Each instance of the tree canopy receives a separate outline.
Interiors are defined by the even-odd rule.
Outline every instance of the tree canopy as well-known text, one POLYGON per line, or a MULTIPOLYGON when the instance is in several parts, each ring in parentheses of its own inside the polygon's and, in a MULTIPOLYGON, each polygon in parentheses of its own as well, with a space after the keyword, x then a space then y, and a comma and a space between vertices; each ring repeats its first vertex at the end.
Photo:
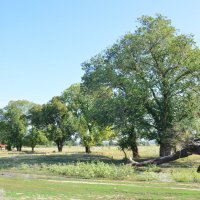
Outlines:
POLYGON ((178 143, 185 145, 187 148, 187 142, 199 135, 200 125, 200 107, 199 103, 200 95, 200 51, 196 44, 192 35, 181 34, 172 24, 170 20, 159 14, 154 17, 148 16, 143 16, 138 19, 138 26, 134 32, 130 32, 121 37, 112 45, 97 55, 82 64, 84 72, 81 83, 77 83, 72 85, 68 88, 59 96, 53 97, 50 101, 43 105, 39 105, 26 101, 12 101, 4 108, 0 110, 0 140, 8 145, 8 148, 15 147, 20 151, 24 144, 31 146, 33 151, 36 144, 43 143, 47 139, 56 143, 58 151, 62 151, 63 146, 68 139, 79 137, 88 154, 91 147, 100 143, 114 136, 118 139, 118 144, 122 150, 131 149, 134 158, 139 156, 137 145, 138 139, 142 138, 155 140, 160 146, 160 156, 167 156, 173 153, 178 143))
POLYGON ((102 126, 95 119, 99 117, 95 115, 98 113, 94 113, 97 100, 97 95, 96 97, 95 93, 91 94, 87 91, 85 91, 85 88, 81 88, 80 84, 74 84, 64 91, 62 95, 62 99, 64 100, 69 110, 72 114, 74 118, 74 126, 76 130, 77 135, 81 140, 81 142, 85 148, 87 153, 91 152, 90 148, 95 145, 102 142, 103 139, 107 139, 111 137, 114 133, 113 132, 109 126, 102 126))
MULTIPOLYGON (((175 129, 182 120, 194 117, 193 112, 196 108, 197 102, 196 97, 199 96, 200 76, 200 52, 196 45, 192 36, 190 35, 179 34, 177 30, 171 25, 171 21, 160 15, 155 16, 157 17, 143 16, 137 20, 140 25, 134 33, 129 33, 124 36, 118 41, 110 47, 101 53, 83 64, 83 69, 85 72, 83 79, 84 85, 91 90, 96 90, 103 85, 112 88, 113 93, 119 96, 123 94, 126 100, 133 97, 138 100, 132 100, 133 107, 128 109, 134 110, 134 108, 142 108, 134 111, 134 115, 137 114, 145 120, 147 125, 151 127, 150 131, 152 132, 154 137, 160 145, 160 157, 171 154, 179 135, 179 131, 175 129)), ((135 117, 132 121, 138 121, 135 117)), ((124 101, 121 105, 125 106, 124 101)))
POLYGON ((59 152, 61 152, 64 144, 67 140, 70 140, 71 136, 74 134, 75 130, 73 127, 72 122, 72 117, 70 113, 67 108, 66 104, 59 98, 61 97, 53 97, 51 101, 50 101, 46 104, 43 105, 42 110, 42 122, 44 129, 46 132, 47 136, 50 141, 54 141, 56 144, 59 152))
POLYGON ((1 110, 1 123, 2 127, 0 131, 1 133, 1 139, 8 145, 8 149, 11 150, 11 147, 16 147, 18 151, 22 151, 21 150, 23 143, 24 138, 28 130, 28 120, 26 117, 30 108, 35 104, 25 100, 19 100, 17 101, 10 101, 8 105, 5 108, 1 110))

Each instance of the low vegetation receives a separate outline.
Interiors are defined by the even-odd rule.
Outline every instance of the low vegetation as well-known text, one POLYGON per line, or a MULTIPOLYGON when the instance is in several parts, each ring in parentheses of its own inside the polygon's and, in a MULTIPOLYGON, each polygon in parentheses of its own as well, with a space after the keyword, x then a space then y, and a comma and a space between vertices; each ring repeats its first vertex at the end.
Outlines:
MULTIPOLYGON (((177 199, 198 199, 200 177, 195 168, 200 162, 199 156, 192 156, 188 158, 181 159, 172 163, 159 166, 152 165, 147 167, 138 168, 134 168, 130 165, 127 165, 123 159, 123 153, 116 147, 92 147, 93 154, 84 154, 84 147, 75 147, 73 146, 69 148, 64 147, 62 153, 56 153, 55 148, 41 147, 35 149, 35 153, 32 153, 30 148, 25 148, 23 152, 12 151, 14 152, 0 151, 0 174, 1 172, 0 182, 1 194, 4 199, 53 199, 61 200, 66 199, 92 199, 96 198, 103 199, 162 199, 161 195, 166 198, 177 199)), ((158 146, 138 146, 141 153, 141 159, 156 157, 158 153, 158 146)), ((127 155, 131 155, 131 152, 127 152, 127 155)))
MULTIPOLYGON (((53 199, 61 200, 66 199, 92 199, 96 198, 103 199, 167 199, 197 199, 200 194, 200 190, 199 186, 200 180, 200 174, 196 173, 196 168, 200 163, 200 157, 196 155, 159 166, 151 165, 144 167, 133 167, 127 163, 123 158, 123 153, 116 147, 92 147, 92 154, 86 154, 83 147, 78 147, 73 146, 69 147, 64 147, 62 153, 55 152, 55 148, 49 147, 36 147, 33 154, 30 148, 24 148, 25 151, 20 152, 16 151, 10 152, 4 150, 0 152, 0 182, 1 194, 4 199, 53 199)), ((156 157, 159 152, 159 148, 155 145, 149 146, 139 146, 139 150, 142 154, 140 160, 156 157)), ((128 150, 127 155, 132 155, 128 150)))
MULTIPOLYGON (((38 174, 54 175, 62 177, 82 178, 93 179, 121 180, 144 181, 171 182, 187 182, 200 183, 200 174, 195 171, 200 162, 200 156, 193 156, 159 166, 151 165, 144 167, 134 167, 128 164, 123 158, 123 154, 115 147, 93 147, 94 154, 85 154, 83 148, 79 147, 72 147, 61 153, 55 153, 53 148, 46 148, 45 153, 43 148, 36 148, 36 151, 33 155, 30 150, 21 153, 17 152, 8 153, 4 151, 1 154, 0 172, 15 173, 38 174)), ((143 160, 154 157, 158 154, 158 147, 154 145, 150 146, 140 146, 139 148, 142 156, 139 160, 143 160)), ((132 152, 127 152, 128 156, 132 152)))

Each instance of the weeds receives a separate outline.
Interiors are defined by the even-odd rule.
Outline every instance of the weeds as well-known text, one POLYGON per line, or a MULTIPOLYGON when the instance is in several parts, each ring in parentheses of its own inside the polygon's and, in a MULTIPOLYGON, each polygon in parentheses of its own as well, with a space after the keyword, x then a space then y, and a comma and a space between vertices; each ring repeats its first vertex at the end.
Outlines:
POLYGON ((89 178, 101 178, 120 179, 125 179, 130 176, 134 174, 134 169, 130 166, 125 165, 121 165, 117 166, 113 164, 107 164, 103 162, 97 161, 96 162, 86 163, 80 162, 68 164, 61 164, 45 165, 41 165, 41 169, 46 170, 52 173, 69 177, 89 178))
POLYGON ((181 169, 177 170, 178 169, 174 170, 171 171, 171 175, 174 181, 179 182, 187 182, 200 183, 200 174, 196 172, 196 169, 188 169, 190 170, 185 169, 181 169))
MULTIPOLYGON (((96 151, 90 155, 79 152, 81 148, 70 147, 69 151, 73 151, 77 153, 65 153, 49 154, 43 153, 44 149, 37 149, 37 154, 32 154, 9 152, 4 151, 0 152, 1 157, 0 160, 0 172, 17 172, 31 174, 59 175, 67 177, 84 178, 99 178, 115 180, 147 181, 169 182, 170 181, 181 182, 200 183, 200 174, 196 173, 196 169, 200 163, 199 156, 195 155, 159 166, 154 165, 150 165, 146 167, 135 168, 129 165, 124 164, 122 163, 127 163, 122 159, 123 155, 120 156, 119 152, 116 147, 97 147, 92 150, 96 151), (114 158, 111 156, 114 155, 114 158)), ((155 146, 140 147, 142 158, 146 159, 156 155, 159 147, 155 146)), ((53 149, 46 149, 50 152, 53 149)))

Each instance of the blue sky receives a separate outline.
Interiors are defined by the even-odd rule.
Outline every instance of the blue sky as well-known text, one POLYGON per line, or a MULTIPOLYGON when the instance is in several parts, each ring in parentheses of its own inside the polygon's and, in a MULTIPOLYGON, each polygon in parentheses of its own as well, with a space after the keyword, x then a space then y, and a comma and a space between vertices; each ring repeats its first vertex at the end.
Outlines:
POLYGON ((187 34, 191 33, 195 35, 195 39, 198 45, 200 44, 200 27, 199 23, 200 19, 200 0, 0 0, 0 107, 6 106, 10 100, 26 99, 38 103, 46 103, 54 96, 59 95, 72 84, 81 81, 81 77, 84 73, 81 69, 81 63, 87 60, 107 47, 112 44, 121 36, 130 31, 134 31, 137 25, 136 19, 142 15, 154 15, 158 12, 172 20, 172 24, 183 33, 187 34))

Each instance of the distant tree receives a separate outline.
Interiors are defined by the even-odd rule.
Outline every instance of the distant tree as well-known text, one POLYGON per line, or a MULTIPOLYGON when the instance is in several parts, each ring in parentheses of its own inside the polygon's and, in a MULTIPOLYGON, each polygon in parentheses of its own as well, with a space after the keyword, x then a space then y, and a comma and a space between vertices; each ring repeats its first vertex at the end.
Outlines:
MULTIPOLYGON (((156 139, 160 147, 160 156, 165 156, 171 154, 181 134, 174 128, 185 119, 191 119, 191 113, 196 109, 195 92, 199 96, 200 76, 200 51, 195 45, 194 38, 190 35, 178 34, 177 30, 172 26, 170 20, 158 14, 155 18, 148 16, 143 16, 138 20, 140 25, 134 33, 128 33, 107 50, 87 62, 83 63, 83 68, 85 71, 83 78, 84 85, 93 90, 99 87, 106 86, 111 88, 115 95, 124 94, 124 99, 131 99, 133 95, 138 101, 132 101, 132 108, 141 107, 131 121, 132 122, 142 122, 136 116, 140 113, 149 131, 147 135, 156 139)), ((135 130, 138 130, 137 126, 134 126, 135 130)))
POLYGON ((26 116, 28 120, 29 127, 24 139, 24 143, 26 146, 30 146, 32 148, 32 152, 34 152, 34 149, 36 145, 41 144, 46 144, 48 141, 45 131, 43 129, 43 123, 42 110, 42 106, 38 104, 34 104, 32 108, 29 111, 26 116))
POLYGON ((7 145, 7 149, 11 150, 11 147, 16 147, 17 151, 21 151, 24 140, 24 138, 27 132, 28 128, 28 121, 26 117, 27 114, 29 110, 34 104, 28 101, 24 100, 20 100, 16 101, 10 101, 8 105, 4 108, 1 111, 1 123, 3 127, 3 128, 0 132, 3 140, 7 145))
POLYGON ((133 92, 133 87, 131 87, 129 82, 123 84, 127 84, 130 89, 125 91, 119 91, 113 90, 112 93, 109 89, 102 91, 103 90, 98 88, 94 91, 98 94, 93 107, 92 117, 99 125, 104 127, 109 126, 107 127, 112 127, 112 131, 114 131, 118 141, 118 145, 123 149, 124 144, 127 149, 131 150, 133 157, 139 157, 139 154, 137 144, 137 139, 143 135, 144 136, 145 131, 149 131, 146 129, 150 128, 143 118, 145 112, 144 108, 140 102, 138 95, 140 95, 140 89, 135 87, 133 92))
POLYGON ((62 152, 63 146, 66 141, 70 139, 73 134, 74 134, 75 130, 73 126, 73 120, 71 115, 67 108, 66 104, 58 97, 53 97, 52 100, 47 103, 48 104, 43 105, 42 110, 43 125, 45 132, 46 130, 47 137, 50 141, 54 141, 56 144, 59 152, 62 152))
POLYGON ((40 129, 35 128, 37 127, 33 127, 27 132, 29 133, 25 136, 24 140, 24 144, 27 146, 30 146, 32 148, 32 152, 34 152, 34 149, 36 145, 41 144, 46 144, 48 140, 47 139, 46 134, 45 136, 45 132, 44 132, 40 129))
POLYGON ((37 128, 38 129, 42 129, 44 124, 43 120, 44 121, 42 110, 42 105, 38 104, 34 104, 29 111, 26 117, 27 117, 28 121, 30 126, 33 126, 37 128))
POLYGON ((95 117, 93 114, 96 97, 94 93, 92 94, 87 93, 87 91, 83 90, 85 89, 80 87, 80 84, 74 84, 63 92, 62 97, 62 98, 65 102, 69 110, 73 115, 74 119, 74 126, 76 129, 76 131, 81 140, 81 142, 85 148, 86 152, 87 153, 91 153, 91 147, 99 143, 104 139, 107 139, 113 135, 113 132, 110 127, 106 126, 106 127, 101 126, 96 122, 95 117))
POLYGON ((5 144, 6 143, 7 145, 6 137, 7 133, 7 129, 6 125, 8 125, 6 123, 3 109, 0 109, 0 143, 5 144))

